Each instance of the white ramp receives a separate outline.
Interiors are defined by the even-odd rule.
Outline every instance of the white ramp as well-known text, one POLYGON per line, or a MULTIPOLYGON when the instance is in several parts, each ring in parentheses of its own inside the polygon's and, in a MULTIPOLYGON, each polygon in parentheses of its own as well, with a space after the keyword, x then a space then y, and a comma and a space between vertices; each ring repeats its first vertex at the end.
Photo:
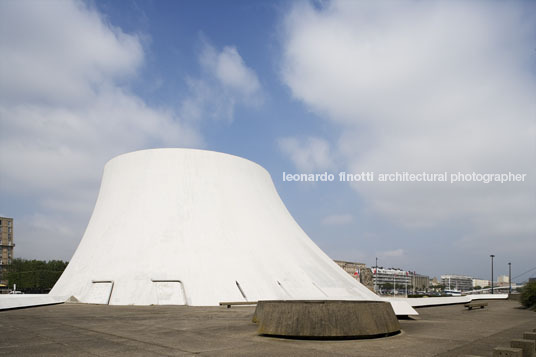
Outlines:
POLYGON ((67 296, 56 296, 48 294, 0 294, 0 310, 12 309, 48 305, 64 303, 67 299, 67 296))
MULTIPOLYGON (((449 297, 432 297, 410 298, 384 298, 385 301, 390 301, 393 307, 397 304, 405 303, 414 308, 435 306, 468 303, 475 300, 503 300, 508 298, 508 294, 476 294, 472 295, 458 296, 449 297)), ((397 311, 402 312, 402 307, 399 307, 397 311)), ((397 315, 402 315, 402 313, 397 313, 397 315)))

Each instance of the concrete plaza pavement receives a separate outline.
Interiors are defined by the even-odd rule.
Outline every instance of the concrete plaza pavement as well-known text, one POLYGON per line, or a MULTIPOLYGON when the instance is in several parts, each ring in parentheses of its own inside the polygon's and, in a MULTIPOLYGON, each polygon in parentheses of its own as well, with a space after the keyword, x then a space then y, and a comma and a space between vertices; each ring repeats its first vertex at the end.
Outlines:
POLYGON ((190 355, 215 356, 459 356, 468 355, 491 356, 494 347, 509 346, 510 340, 522 337, 523 332, 536 328, 536 312, 522 309, 517 301, 504 300, 500 301, 489 301, 487 308, 468 311, 461 305, 420 308, 418 317, 400 320, 402 332, 391 337, 355 340, 295 340, 260 336, 256 335, 257 325, 251 322, 254 307, 231 307, 147 306, 118 306, 75 304, 65 304, 4 311, 0 311, 0 355, 21 356, 186 356, 190 355))

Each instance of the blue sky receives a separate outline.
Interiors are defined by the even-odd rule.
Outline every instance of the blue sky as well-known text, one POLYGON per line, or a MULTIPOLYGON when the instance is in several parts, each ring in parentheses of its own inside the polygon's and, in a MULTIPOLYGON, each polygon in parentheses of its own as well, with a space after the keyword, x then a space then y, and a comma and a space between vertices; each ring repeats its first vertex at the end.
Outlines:
POLYGON ((16 219, 16 257, 69 260, 87 225, 97 194, 104 162, 123 152, 154 147, 194 147, 230 153, 258 162, 269 171, 283 200, 304 231, 332 258, 373 264, 376 256, 382 266, 407 269, 430 275, 461 274, 489 278, 489 254, 495 254, 496 274, 505 274, 510 260, 515 274, 533 268, 536 251, 536 190, 535 67, 536 9, 534 2, 399 1, 395 2, 295 1, 57 1, 40 2, 7 0, 0 3, 0 193, 0 214, 16 219), (519 173, 528 175, 526 181, 503 183, 399 183, 282 182, 282 172, 318 173, 340 172, 519 173))

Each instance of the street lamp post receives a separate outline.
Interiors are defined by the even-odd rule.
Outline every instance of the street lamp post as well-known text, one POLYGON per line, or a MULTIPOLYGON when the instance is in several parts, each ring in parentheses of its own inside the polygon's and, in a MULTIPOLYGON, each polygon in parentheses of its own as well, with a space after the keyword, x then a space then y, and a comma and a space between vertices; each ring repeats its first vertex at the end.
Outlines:
POLYGON ((378 258, 376 257, 375 273, 374 286, 374 290, 377 294, 377 276, 378 262, 378 258))
POLYGON ((393 296, 395 296, 396 286, 396 271, 393 276, 393 296))
POLYGON ((491 260, 491 294, 494 294, 494 280, 493 263, 493 258, 496 256, 492 254, 491 256, 490 254, 491 260))
POLYGON ((509 267, 509 294, 513 293, 512 292, 512 288, 511 275, 511 262, 508 263, 509 267))
POLYGON ((405 296, 407 299, 408 295, 407 290, 408 286, 408 282, 409 278, 408 272, 406 270, 405 285, 405 296))

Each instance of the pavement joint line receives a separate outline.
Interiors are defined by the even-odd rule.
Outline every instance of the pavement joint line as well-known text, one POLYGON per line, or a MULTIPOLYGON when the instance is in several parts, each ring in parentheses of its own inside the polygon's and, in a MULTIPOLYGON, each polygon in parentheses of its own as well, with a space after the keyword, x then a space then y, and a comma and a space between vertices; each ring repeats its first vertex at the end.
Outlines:
MULTIPOLYGON (((91 352, 87 352, 78 347, 67 344, 57 340, 49 336, 46 336, 35 332, 35 336, 40 337, 44 339, 44 342, 39 344, 40 345, 55 345, 55 344, 75 349, 91 355, 98 356, 100 355, 92 353, 91 352)), ((22 345, 18 344, 17 345, 5 346, 0 347, 0 348, 4 349, 14 347, 19 347, 22 345)), ((19 327, 14 326, 16 327, 11 326, 11 328, 15 328, 15 329, 20 331, 23 330, 19 327)))
MULTIPOLYGON (((62 322, 56 321, 57 324, 81 330, 88 331, 98 334, 108 336, 112 336, 123 339, 136 342, 142 344, 146 344, 169 349, 194 354, 198 354, 202 352, 184 350, 179 348, 167 346, 152 342, 140 340, 107 332, 104 332, 74 325, 67 324, 62 322)), ((41 318, 37 318, 40 320, 46 320, 41 318)), ((68 345, 62 344, 68 346, 68 345)), ((150 352, 152 351, 147 351, 150 352)), ((100 355, 95 355, 98 356, 100 355)))
POLYGON ((200 353, 196 351, 192 351, 181 349, 176 347, 168 346, 152 342, 133 338, 116 334, 112 334, 114 333, 100 331, 87 328, 79 327, 74 325, 62 324, 62 325, 76 328, 82 330, 90 331, 99 334, 107 336, 114 336, 114 337, 130 341, 136 342, 142 345, 145 344, 159 347, 173 350, 177 350, 183 352, 195 354, 200 353))
MULTIPOLYGON (((463 349, 470 346, 494 337, 495 336, 501 336, 505 334, 505 331, 518 329, 521 326, 525 324, 525 322, 521 322, 511 326, 505 330, 500 330, 502 331, 492 333, 488 335, 481 337, 475 340, 469 342, 463 345, 457 346, 442 353, 443 354, 455 351, 461 349, 463 349)), ((499 345, 495 347, 501 347, 499 345)))

